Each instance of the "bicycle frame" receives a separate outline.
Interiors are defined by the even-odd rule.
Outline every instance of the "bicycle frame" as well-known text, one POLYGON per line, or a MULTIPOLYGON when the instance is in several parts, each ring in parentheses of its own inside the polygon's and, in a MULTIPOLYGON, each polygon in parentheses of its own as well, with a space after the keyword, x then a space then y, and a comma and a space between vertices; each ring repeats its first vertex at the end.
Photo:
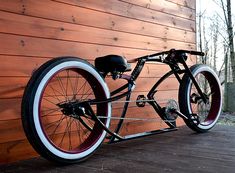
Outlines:
MULTIPOLYGON (((204 53, 184 50, 173 50, 140 57, 128 62, 135 62, 135 67, 131 73, 124 73, 131 70, 130 66, 124 57, 117 55, 108 55, 96 58, 94 62, 95 66, 80 58, 67 56, 68 57, 59 57, 48 61, 35 71, 26 86, 22 100, 22 123, 27 138, 37 152, 46 159, 54 161, 61 164, 76 163, 84 160, 96 151, 103 141, 111 143, 164 132, 169 132, 177 129, 176 122, 177 117, 181 117, 187 126, 196 132, 203 133, 211 129, 218 121, 222 106, 222 94, 219 79, 215 72, 209 66, 202 64, 195 64, 189 67, 186 63, 187 58, 186 54, 202 55, 204 53), (165 74, 151 82, 152 86, 141 87, 142 92, 136 88, 139 92, 134 92, 136 84, 139 80, 141 72, 148 62, 153 63, 161 63, 165 64, 169 67, 165 74), (159 100, 159 90, 161 94, 162 83, 170 77, 170 83, 173 77, 176 83, 180 84, 178 91, 178 102, 169 94, 164 98, 164 102, 159 100), (149 128, 156 128, 151 131, 146 130, 142 133, 123 135, 123 129, 130 124, 132 119, 139 124, 141 128, 147 128, 145 122, 148 121, 149 128), (148 111, 141 108, 142 115, 129 117, 127 113, 128 108, 135 108, 132 112, 135 116, 136 107, 144 107, 147 103, 148 111), (109 81, 111 76, 115 84, 120 83, 114 80, 119 79, 124 83, 120 85, 112 87, 111 92, 105 81, 106 75, 109 81), (119 103, 113 108, 119 111, 113 111, 113 117, 111 114, 112 104, 119 103), (157 125, 152 121, 157 120, 157 125), (149 117, 154 114, 157 117, 149 117), (115 116, 116 113, 120 115, 115 116)), ((174 89, 176 95, 177 89, 174 89)))
MULTIPOLYGON (((155 101, 153 97, 156 92, 159 85, 172 75, 174 75, 179 83, 181 85, 181 79, 180 74, 187 73, 198 91, 203 100, 203 101, 207 101, 196 81, 186 63, 186 57, 185 53, 189 53, 199 55, 203 55, 193 51, 179 50, 175 51, 174 49, 166 52, 162 52, 146 56, 141 57, 131 61, 132 62, 137 62, 136 66, 130 75, 122 74, 117 78, 121 79, 125 79, 128 83, 111 92, 111 98, 104 100, 94 100, 87 102, 90 105, 100 103, 110 102, 118 100, 124 97, 126 97, 125 103, 118 123, 115 130, 113 132, 108 129, 103 123, 95 114, 91 108, 89 113, 92 117, 94 119, 99 122, 102 126, 110 135, 108 138, 110 143, 117 142, 121 141, 154 134, 159 133, 172 131, 177 129, 175 121, 167 121, 166 115, 163 108, 155 101), (135 87, 135 81, 138 77, 142 70, 146 62, 155 62, 167 64, 172 69, 166 73, 154 84, 150 90, 147 95, 147 100, 142 102, 146 102, 150 104, 158 114, 163 121, 168 125, 168 128, 148 132, 140 133, 123 137, 118 134, 122 126, 128 107, 130 99, 131 94, 135 87), (183 64, 184 69, 181 69, 178 64, 179 63, 183 64), (127 91, 121 94, 117 95, 119 93, 127 88, 127 91)), ((188 119, 188 116, 183 114, 177 110, 172 110, 183 119, 188 119)))

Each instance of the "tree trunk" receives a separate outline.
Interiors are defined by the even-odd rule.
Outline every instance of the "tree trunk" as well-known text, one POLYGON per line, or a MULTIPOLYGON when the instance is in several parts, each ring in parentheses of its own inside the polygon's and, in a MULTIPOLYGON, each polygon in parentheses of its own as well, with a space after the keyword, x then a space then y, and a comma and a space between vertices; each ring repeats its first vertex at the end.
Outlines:
POLYGON ((218 16, 216 16, 215 21, 214 21, 212 26, 213 34, 213 49, 214 47, 213 57, 214 61, 212 62, 214 62, 213 67, 216 72, 217 70, 216 64, 217 62, 217 49, 218 39, 219 25, 218 20, 218 16))
POLYGON ((225 74, 224 79, 224 111, 228 111, 228 85, 227 87, 228 83, 227 77, 228 73, 228 56, 226 50, 225 51, 225 61, 224 59, 225 63, 225 69, 224 76, 225 74))
POLYGON ((229 0, 227 0, 227 14, 228 20, 227 27, 229 39, 230 55, 231 64, 232 72, 232 77, 234 83, 235 81, 235 57, 234 50, 233 35, 232 17, 231 14, 231 1, 229 0))

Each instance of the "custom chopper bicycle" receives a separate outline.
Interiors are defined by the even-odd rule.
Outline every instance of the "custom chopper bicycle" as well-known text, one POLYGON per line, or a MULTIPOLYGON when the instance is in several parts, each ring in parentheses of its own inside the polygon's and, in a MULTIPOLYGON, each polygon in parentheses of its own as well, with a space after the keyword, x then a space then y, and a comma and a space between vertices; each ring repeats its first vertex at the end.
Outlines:
POLYGON ((187 54, 203 56, 203 52, 170 49, 171 50, 140 57, 128 62, 124 57, 116 55, 109 55, 95 59, 95 66, 82 59, 74 57, 63 57, 52 59, 44 64, 34 72, 25 90, 22 102, 22 120, 24 129, 27 137, 31 144, 38 153, 48 159, 60 163, 75 163, 84 160, 93 153, 101 144, 106 139, 110 143, 129 139, 161 132, 176 130, 176 118, 181 117, 185 122, 188 127, 197 132, 205 132, 212 128, 216 123, 219 117, 222 103, 220 82, 216 74, 212 69, 205 65, 193 65, 190 67, 186 64, 187 54), (121 136, 119 133, 123 123, 129 103, 131 102, 130 97, 137 84, 136 80, 139 76, 144 66, 147 62, 156 63, 154 62, 167 64, 171 70, 161 77, 152 87, 146 96, 140 94, 136 100, 137 109, 148 104, 156 111, 156 116, 158 116, 166 123, 168 127, 164 129, 126 136, 121 136), (158 91, 158 86, 170 76, 175 76, 179 84, 178 99, 178 103, 171 101, 169 105, 165 107, 161 107, 157 102, 154 96, 158 91), (123 109, 115 130, 111 130, 109 127, 112 116, 112 103, 115 102, 125 97, 123 109), (115 83, 119 79, 124 79, 127 83, 111 92, 110 91, 104 79, 109 75, 113 77, 115 83), (136 62, 135 68, 131 71, 130 63, 136 62), (126 74, 127 70, 132 72, 128 75, 126 74))

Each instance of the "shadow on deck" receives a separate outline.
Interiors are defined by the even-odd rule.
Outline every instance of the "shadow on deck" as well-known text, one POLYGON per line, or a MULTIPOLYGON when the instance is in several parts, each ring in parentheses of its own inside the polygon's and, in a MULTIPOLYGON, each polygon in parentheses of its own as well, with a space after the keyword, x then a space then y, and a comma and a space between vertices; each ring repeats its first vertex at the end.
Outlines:
POLYGON ((123 142, 114 144, 105 144, 92 156, 86 161, 81 163, 67 166, 57 166, 42 158, 38 158, 0 166, 0 172, 3 173, 15 173, 13 172, 22 173, 30 172, 39 173, 56 173, 58 172, 63 173, 72 172, 76 173, 103 172, 108 173, 115 172, 119 172, 123 173, 128 172, 155 172, 181 172, 179 173, 188 172, 209 172, 213 173, 218 172, 234 172, 235 164, 235 126, 228 126, 218 125, 208 133, 200 134, 196 134, 186 127, 182 127, 178 131, 170 132, 123 142))

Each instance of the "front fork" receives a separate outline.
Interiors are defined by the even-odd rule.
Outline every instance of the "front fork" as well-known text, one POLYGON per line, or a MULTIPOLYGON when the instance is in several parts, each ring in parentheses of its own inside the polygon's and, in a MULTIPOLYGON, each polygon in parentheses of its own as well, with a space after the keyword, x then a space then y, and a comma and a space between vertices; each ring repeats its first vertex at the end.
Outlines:
POLYGON ((202 99, 205 104, 208 103, 208 99, 206 95, 203 93, 196 80, 191 71, 188 67, 185 61, 182 62, 182 63, 185 69, 185 73, 187 73, 190 78, 192 81, 192 82, 197 90, 199 94, 201 99, 202 99))
MULTIPOLYGON (((178 66, 174 65, 168 64, 171 68, 171 70, 161 77, 151 89, 147 96, 149 100, 154 100, 154 95, 157 91, 157 87, 164 81, 169 77, 174 74, 179 83, 181 84, 181 79, 179 75, 185 73, 183 74, 187 73, 192 81, 192 82, 196 88, 200 96, 200 97, 204 103, 207 103, 208 99, 202 91, 194 77, 191 71, 188 67, 185 61, 182 62, 182 63, 184 67, 184 70, 181 70, 178 66)), ((150 101, 152 102, 148 102, 154 109, 163 120, 167 120, 167 117, 165 112, 163 108, 155 101, 150 101)), ((194 121, 196 122, 194 123, 198 123, 198 116, 193 114, 194 115, 186 115, 182 114, 179 110, 175 109, 172 109, 171 112, 176 114, 186 121, 190 119, 194 121)), ((175 122, 171 122, 165 121, 167 125, 171 128, 175 128, 176 126, 175 122)))

